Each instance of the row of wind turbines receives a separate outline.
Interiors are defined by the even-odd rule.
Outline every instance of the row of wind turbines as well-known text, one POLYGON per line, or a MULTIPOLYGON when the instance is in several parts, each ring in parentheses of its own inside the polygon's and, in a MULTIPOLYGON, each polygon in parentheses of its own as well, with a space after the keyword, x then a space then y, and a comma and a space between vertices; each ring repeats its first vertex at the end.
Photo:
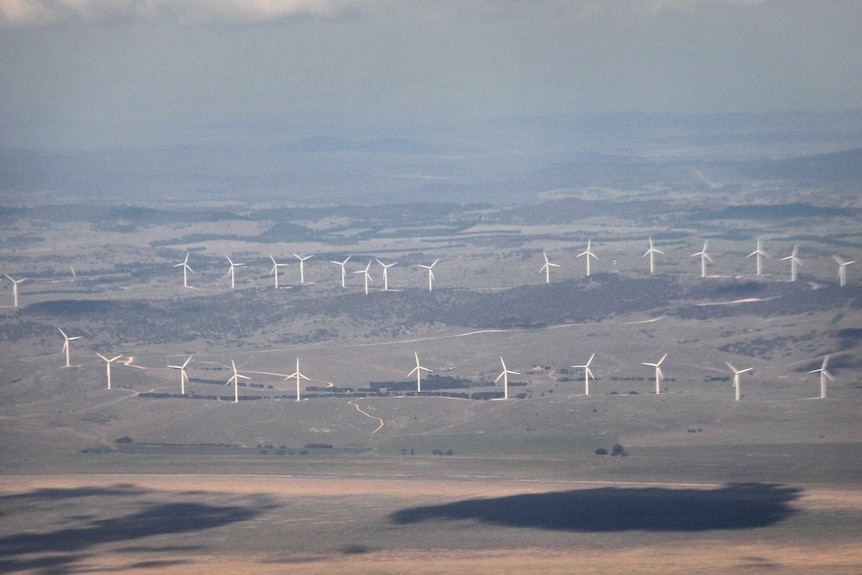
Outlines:
MULTIPOLYGON (((352 274, 362 274, 365 295, 369 293, 370 285, 374 282, 371 272, 372 263, 377 262, 382 269, 383 291, 389 291, 389 269, 398 264, 397 261, 385 263, 379 259, 371 258, 363 269, 353 271, 352 274)), ((790 265, 790 282, 796 282, 799 268, 803 263, 799 256, 799 247, 796 243, 790 255, 783 257, 778 261, 788 261, 790 265)), ((745 257, 755 257, 757 277, 763 275, 763 260, 771 258, 763 248, 761 239, 758 237, 756 249, 745 257)), ((709 252, 709 241, 705 240, 702 250, 690 255, 700 258, 701 278, 707 278, 707 263, 715 263, 709 252)), ((833 259, 838 265, 837 275, 840 288, 847 285, 846 267, 858 261, 844 259, 837 255, 832 255, 833 259)), ((649 258, 649 274, 655 274, 656 266, 655 255, 665 255, 664 251, 654 246, 652 238, 648 237, 649 247, 641 257, 649 258)), ((552 262, 544 250, 542 254, 544 262, 537 273, 544 274, 546 284, 551 283, 551 268, 560 268, 560 264, 552 262)), ((585 250, 577 254, 577 258, 585 257, 586 267, 585 274, 588 278, 591 274, 590 261, 599 259, 593 250, 590 238, 585 250)), ((237 269, 243 267, 246 263, 236 262, 228 255, 224 254, 229 266, 226 276, 230 278, 231 289, 235 289, 237 269)), ((189 273, 195 273, 189 263, 190 252, 187 252, 184 260, 172 266, 183 268, 183 288, 193 288, 189 283, 189 273)), ((340 266, 340 282, 342 288, 346 288, 348 274, 347 265, 353 256, 349 255, 342 261, 332 260, 328 262, 340 266)), ((279 289, 279 271, 289 265, 278 261, 269 253, 272 264, 269 275, 274 276, 274 288, 279 289)), ((314 256, 291 253, 299 262, 299 277, 300 285, 305 285, 305 263, 314 256)), ((440 260, 436 258, 431 264, 415 264, 420 268, 427 270, 428 290, 433 292, 434 268, 440 260)), ((16 279, 5 273, 7 279, 12 282, 13 294, 13 307, 19 307, 19 285, 29 278, 16 279)))
MULTIPOLYGON (((827 381, 834 381, 834 376, 827 369, 830 356, 826 354, 820 368, 807 372, 811 374, 820 373, 820 398, 825 400, 827 392, 827 381)), ((407 377, 416 376, 416 391, 421 394, 423 373, 430 374, 434 371, 420 363, 418 351, 414 351, 415 367, 407 373, 407 377)), ((661 385, 665 377, 661 366, 669 354, 665 353, 657 362, 641 362, 642 365, 654 368, 655 395, 661 394, 661 385)), ((590 396, 590 380, 596 379, 591 367, 596 356, 594 352, 584 364, 570 366, 584 371, 584 396, 590 396)), ((740 401, 741 397, 740 375, 753 371, 753 367, 738 369, 728 362, 724 362, 732 373, 732 384, 734 391, 735 401, 740 401)), ((503 400, 508 400, 508 379, 510 375, 521 375, 521 373, 508 368, 503 357, 499 356, 502 370, 494 381, 495 385, 503 380, 503 400)), ((234 403, 239 402, 239 381, 252 379, 238 371, 235 361, 231 360, 232 375, 224 385, 234 385, 234 403)), ((284 377, 284 381, 295 380, 296 386, 296 400, 301 401, 301 381, 311 381, 300 369, 300 358, 296 357, 296 371, 284 377)), ((181 395, 185 395, 185 386, 189 381, 187 369, 194 355, 191 355, 181 364, 168 364, 168 368, 179 370, 181 395)), ((62 352, 65 356, 65 367, 71 367, 70 358, 70 342, 81 338, 83 336, 68 336, 60 327, 58 329, 64 339, 62 352)), ((99 353, 95 354, 106 363, 107 390, 112 390, 111 367, 114 362, 122 358, 122 354, 110 358, 99 353)))
MULTIPOLYGON (((373 257, 364 268, 351 273, 363 275, 365 294, 369 293, 369 284, 374 282, 369 270, 375 261, 382 267, 383 291, 389 291, 389 269, 399 262, 386 263, 373 257)), ((799 245, 795 244, 790 255, 783 257, 778 261, 790 261, 791 281, 796 282, 799 268, 803 263, 799 256, 799 245)), ((763 260, 771 258, 763 248, 762 239, 758 238, 755 250, 745 257, 755 257, 757 276, 763 276, 763 260)), ((709 252, 709 240, 705 240, 702 250, 690 255, 700 258, 701 278, 707 278, 707 263, 715 263, 709 252)), ((665 255, 664 251, 655 246, 650 236, 647 249, 641 257, 649 258, 649 274, 656 274, 656 255, 665 255)), ((833 259, 838 265, 837 276, 841 287, 845 287, 847 282, 846 267, 856 262, 856 260, 845 260, 837 255, 832 255, 833 259)), ((585 277, 591 276, 591 261, 600 259, 593 250, 590 238, 586 249, 575 256, 585 258, 585 277)), ((551 283, 551 268, 560 268, 560 264, 552 262, 544 250, 542 254, 544 262, 537 272, 545 275, 545 283, 551 283)), ((352 256, 348 255, 343 261, 332 260, 329 262, 340 267, 341 288, 347 288, 348 271, 346 267, 352 256)), ((274 287, 279 288, 279 269, 289 264, 279 263, 270 253, 269 257, 272 262, 270 273, 274 278, 274 287)), ((433 268, 439 262, 439 258, 430 264, 417 264, 417 267, 424 269, 428 272, 428 290, 433 292, 434 273, 433 268)), ((193 271, 189 265, 189 252, 183 261, 173 267, 183 267, 183 286, 188 288, 188 272, 193 271)), ((229 269, 227 273, 231 280, 231 288, 235 288, 235 269, 246 264, 233 262, 229 256, 225 255, 229 263, 229 269)), ((300 285, 304 285, 304 263, 314 255, 302 256, 292 253, 299 260, 300 272, 300 285)))
MULTIPOLYGON (((363 274, 365 294, 369 293, 369 284, 374 282, 370 273, 371 265, 376 261, 383 269, 383 291, 389 291, 389 269, 399 262, 386 263, 375 258, 370 260, 364 269, 353 271, 352 274, 363 274)), ((353 255, 349 255, 342 261, 333 260, 329 262, 340 267, 340 273, 341 287, 346 289, 348 272, 346 267, 353 255)), ((184 260, 173 267, 183 267, 183 288, 190 288, 188 273, 195 273, 189 264, 190 253, 187 252, 184 260)), ((279 270, 289 265, 285 263, 279 263, 272 254, 268 255, 273 264, 269 274, 274 277, 274 288, 279 289, 279 270)), ((224 254, 229 264, 227 275, 230 279, 232 290, 236 287, 235 281, 236 269, 246 265, 243 263, 235 262, 226 254, 224 254)), ((305 262, 313 257, 313 254, 301 256, 292 251, 293 256, 299 260, 300 285, 305 285, 305 262)), ((438 262, 439 258, 429 265, 417 264, 417 266, 428 271, 428 291, 433 291, 434 274, 433 269, 438 262)))

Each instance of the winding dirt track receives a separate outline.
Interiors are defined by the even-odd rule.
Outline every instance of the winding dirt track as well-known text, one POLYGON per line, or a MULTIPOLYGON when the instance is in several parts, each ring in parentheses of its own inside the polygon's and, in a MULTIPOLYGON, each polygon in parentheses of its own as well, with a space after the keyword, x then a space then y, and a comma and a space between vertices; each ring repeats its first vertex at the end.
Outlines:
POLYGON ((375 434, 383 428, 385 424, 383 419, 369 414, 360 407, 357 402, 359 400, 352 400, 347 403, 354 406, 358 412, 373 420, 377 420, 379 423, 378 427, 373 431, 372 430, 372 435, 375 434))

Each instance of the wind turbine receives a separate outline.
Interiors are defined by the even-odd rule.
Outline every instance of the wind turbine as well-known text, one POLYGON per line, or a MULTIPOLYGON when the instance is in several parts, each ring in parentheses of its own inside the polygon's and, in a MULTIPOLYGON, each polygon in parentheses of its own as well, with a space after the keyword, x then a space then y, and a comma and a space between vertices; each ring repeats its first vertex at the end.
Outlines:
POLYGON ((508 370, 502 356, 500 358, 502 366, 502 371, 495 380, 495 385, 502 377, 504 384, 504 399, 508 399, 508 374, 516 375, 520 375, 520 373, 512 370, 508 370))
POLYGON ((369 282, 374 282, 369 272, 372 262, 370 259, 367 265, 363 270, 354 271, 353 274, 364 274, 364 290, 366 295, 368 294, 369 282))
POLYGON ((753 368, 749 368, 738 370, 732 365, 728 362, 725 362, 728 367, 733 371, 733 384, 735 391, 735 400, 739 402, 741 393, 740 390, 740 375, 744 373, 752 371, 753 368))
POLYGON ((242 263, 234 263, 229 256, 225 255, 230 264, 230 267, 227 275, 230 276, 231 282, 231 288, 234 289, 235 287, 235 271, 236 267, 243 266, 246 264, 242 263))
POLYGON ((107 389, 111 391, 111 364, 115 361, 123 357, 122 354, 112 358, 108 358, 98 353, 96 354, 106 362, 107 385, 107 389))
POLYGON ((13 283, 13 293, 14 307, 18 307, 18 285, 24 282, 29 278, 24 278, 16 280, 7 274, 3 274, 13 283))
POLYGON ((585 391, 585 395, 589 395, 589 377, 595 378, 589 367, 596 354, 594 352, 587 362, 583 365, 574 365, 570 367, 576 368, 580 368, 584 369, 585 391))
POLYGON ((642 362, 642 365, 651 366, 655 368, 656 395, 660 394, 660 386, 664 376, 660 366, 666 358, 668 354, 666 352, 659 361, 654 363, 642 362))
POLYGON ((589 239, 587 249, 583 252, 577 255, 576 257, 586 256, 586 276, 589 277, 590 275, 590 259, 591 257, 598 260, 597 256, 591 251, 591 239, 589 239))
POLYGON ((706 277, 706 263, 708 260, 711 264, 713 261, 707 251, 709 242, 707 239, 704 243, 703 249, 699 252, 692 254, 691 258, 692 257, 701 256, 701 277, 704 278, 706 277))
POLYGON ((421 375, 423 371, 430 373, 434 371, 419 364, 418 353, 414 351, 416 366, 406 375, 410 376, 414 373, 416 373, 417 379, 417 393, 421 393, 421 375))
MULTIPOLYGON (((184 288, 189 288, 187 281, 188 277, 188 272, 195 273, 190 267, 188 263, 190 253, 188 251, 183 262, 174 265, 173 267, 183 267, 183 278, 184 288)), ((72 267, 72 275, 76 276, 74 269, 72 267)))
POLYGON ((834 378, 831 373, 827 370, 827 366, 830 356, 826 355, 820 368, 808 372, 809 374, 818 373, 820 374, 820 399, 826 399, 826 392, 827 380, 834 381, 834 378))
MULTIPOLYGON (((837 255, 833 255, 833 259, 839 264, 838 275, 840 288, 846 286, 846 266, 850 265, 857 262, 855 260, 851 261, 845 261, 837 255)), ((17 294, 16 296, 16 307, 17 305, 17 294)))
POLYGON ((70 341, 79 339, 83 338, 80 336, 69 337, 63 330, 58 327, 58 329, 64 338, 64 343, 61 351, 65 353, 66 367, 70 367, 70 341))
POLYGON ((346 270, 345 266, 352 256, 348 255, 346 259, 340 262, 338 261, 331 261, 329 262, 341 266, 341 282, 342 288, 346 288, 346 270))
POLYGON ((432 291, 433 287, 434 274, 433 273, 433 268, 439 260, 439 258, 434 260, 432 264, 428 265, 416 264, 420 267, 428 270, 428 281, 429 291, 432 291))
POLYGON ((663 255, 664 252, 656 248, 654 248, 652 238, 650 237, 648 238, 649 244, 649 249, 641 257, 645 257, 649 256, 650 268, 650 274, 654 274, 654 255, 659 254, 663 255))
POLYGON ((185 384, 189 379, 187 373, 185 371, 193 356, 189 356, 187 360, 183 364, 179 365, 168 365, 169 368, 178 369, 180 370, 181 378, 181 394, 185 396, 185 384))
POLYGON ((550 267, 560 267, 559 264, 551 263, 548 258, 546 252, 542 251, 545 264, 540 268, 539 273, 545 272, 546 280, 546 284, 550 283, 550 267))
POLYGON ((780 259, 781 261, 785 261, 789 260, 791 263, 791 281, 795 283, 797 276, 797 267, 802 265, 802 261, 798 257, 798 244, 795 244, 791 255, 780 259))
POLYGON ((296 363, 296 371, 292 374, 288 375, 285 379, 286 381, 292 378, 296 378, 296 393, 297 401, 301 401, 300 383, 300 379, 308 381, 311 380, 300 372, 299 362, 299 358, 297 356, 296 363))
POLYGON ((246 376, 239 374, 236 367, 235 362, 231 359, 233 374, 229 380, 227 381, 225 385, 230 385, 233 381, 235 389, 235 398, 234 403, 238 403, 238 380, 241 379, 250 380, 250 378, 246 376))
POLYGON ((756 256, 756 275, 758 276, 762 275, 762 258, 764 257, 768 258, 770 257, 762 248, 762 241, 759 236, 757 239, 757 246, 756 250, 750 253, 747 257, 756 256))
POLYGON ((389 264, 385 264, 378 259, 376 259, 377 263, 383 267, 383 273, 384 287, 383 291, 388 291, 388 269, 393 266, 397 265, 397 262, 393 262, 389 264))
POLYGON ((285 263, 277 263, 274 257, 270 253, 269 256, 273 264, 270 274, 274 276, 274 283, 275 289, 279 289, 278 272, 278 268, 282 267, 286 267, 289 265, 285 263))
POLYGON ((292 255, 298 259, 300 263, 300 284, 304 286, 304 262, 309 259, 313 257, 313 255, 310 255, 302 257, 292 252, 292 255))

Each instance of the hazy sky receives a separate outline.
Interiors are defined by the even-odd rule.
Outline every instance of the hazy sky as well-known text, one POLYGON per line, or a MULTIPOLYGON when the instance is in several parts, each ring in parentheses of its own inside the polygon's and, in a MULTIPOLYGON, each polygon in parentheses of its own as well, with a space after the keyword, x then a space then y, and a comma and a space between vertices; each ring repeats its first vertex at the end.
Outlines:
POLYGON ((89 147, 125 143, 178 143, 219 136, 221 126, 248 131, 282 125, 287 129, 323 124, 396 133, 405 126, 466 126, 499 118, 562 117, 611 112, 695 113, 862 109, 862 0, 251 0, 0 0, 0 145, 89 147))

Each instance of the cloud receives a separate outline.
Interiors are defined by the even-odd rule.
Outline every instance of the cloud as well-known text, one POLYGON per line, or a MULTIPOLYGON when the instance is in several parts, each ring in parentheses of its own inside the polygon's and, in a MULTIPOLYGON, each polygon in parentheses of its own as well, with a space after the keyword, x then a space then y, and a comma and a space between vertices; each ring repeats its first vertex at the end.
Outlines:
POLYGON ((41 27, 59 23, 97 23, 128 20, 137 21, 164 20, 185 24, 214 21, 233 22, 263 22, 295 17, 335 18, 355 12, 358 3, 353 0, 0 0, 0 28, 22 28, 41 27))

